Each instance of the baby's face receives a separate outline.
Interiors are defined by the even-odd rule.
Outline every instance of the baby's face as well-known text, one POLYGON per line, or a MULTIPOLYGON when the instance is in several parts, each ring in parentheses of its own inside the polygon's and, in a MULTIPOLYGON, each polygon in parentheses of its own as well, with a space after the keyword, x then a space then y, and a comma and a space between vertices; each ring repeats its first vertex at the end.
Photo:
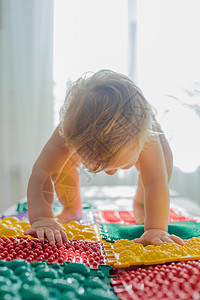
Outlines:
POLYGON ((89 172, 96 173, 100 172, 101 171, 104 171, 106 174, 111 175, 115 174, 118 170, 119 169, 128 169, 135 165, 136 165, 137 162, 143 147, 140 148, 137 146, 134 147, 133 144, 130 144, 128 145, 122 149, 115 159, 111 162, 103 169, 100 170, 100 171, 90 171, 90 170, 86 161, 78 155, 79 154, 75 152, 76 158, 77 156, 76 162, 81 163, 85 166, 85 168, 89 170, 89 172))
POLYGON ((128 146, 126 147, 125 147, 114 161, 107 167, 103 170, 106 174, 111 175, 115 174, 118 170, 119 169, 128 169, 135 165, 137 162, 139 157, 142 150, 137 147, 134 150, 133 147, 128 146))

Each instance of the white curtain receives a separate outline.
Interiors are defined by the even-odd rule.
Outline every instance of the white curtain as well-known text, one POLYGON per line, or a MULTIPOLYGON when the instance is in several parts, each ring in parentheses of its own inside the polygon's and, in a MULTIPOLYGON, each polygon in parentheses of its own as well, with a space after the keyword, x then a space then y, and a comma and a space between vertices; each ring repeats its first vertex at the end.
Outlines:
POLYGON ((3 212, 13 201, 17 202, 20 198, 15 198, 26 194, 27 181, 31 171, 32 166, 36 158, 53 129, 53 0, 1 0, 0 5, 0 199, 1 203, 0 212, 3 212), (18 195, 13 194, 17 185, 18 195))

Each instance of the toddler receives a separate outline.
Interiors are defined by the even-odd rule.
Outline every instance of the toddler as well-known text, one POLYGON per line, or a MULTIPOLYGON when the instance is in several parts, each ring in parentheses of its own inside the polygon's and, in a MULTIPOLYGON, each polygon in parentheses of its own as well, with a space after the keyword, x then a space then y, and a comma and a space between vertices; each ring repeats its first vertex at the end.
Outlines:
POLYGON ((183 244, 182 240, 176 236, 168 234, 169 196, 168 183, 172 170, 172 153, 165 137, 154 117, 152 109, 137 86, 127 76, 108 70, 102 70, 89 77, 86 76, 77 80, 68 91, 64 105, 61 111, 61 121, 34 164, 29 181, 27 194, 29 218, 32 229, 25 230, 25 234, 36 235, 41 242, 46 237, 51 244, 57 243, 61 244, 67 241, 67 234, 63 231, 60 223, 65 223, 73 219, 80 219, 82 210, 79 186, 79 176, 77 168, 81 162, 90 172, 96 173, 103 171, 107 174, 112 175, 116 173, 118 169, 128 169, 135 166, 139 172, 137 189, 133 205, 137 223, 144 223, 144 234, 134 241, 144 245, 151 244, 159 245, 166 242, 183 244), (55 218, 52 207, 53 203, 54 188, 63 207, 61 214, 55 218))

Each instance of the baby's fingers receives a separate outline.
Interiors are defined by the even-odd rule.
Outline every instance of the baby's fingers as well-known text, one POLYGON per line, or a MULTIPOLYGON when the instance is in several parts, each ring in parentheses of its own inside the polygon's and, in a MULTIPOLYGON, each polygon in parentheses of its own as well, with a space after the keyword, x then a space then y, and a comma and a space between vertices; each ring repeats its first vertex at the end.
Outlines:
POLYGON ((36 230, 37 236, 40 242, 43 242, 44 240, 44 228, 39 228, 37 229, 36 230))
POLYGON ((147 244, 145 240, 141 237, 142 238, 137 238, 133 240, 131 240, 135 243, 139 243, 143 245, 144 246, 148 245, 147 244))
POLYGON ((68 242, 68 238, 66 233, 62 230, 60 231, 62 232, 60 232, 64 243, 68 242))
POLYGON ((51 245, 55 244, 54 230, 50 228, 45 228, 44 232, 46 237, 51 245))
POLYGON ((171 236, 167 236, 165 237, 161 237, 162 242, 165 243, 174 243, 175 245, 175 242, 172 238, 171 240, 171 236))
POLYGON ((60 245, 64 244, 63 243, 61 233, 59 230, 54 230, 54 235, 56 242, 60 245))
POLYGON ((172 234, 171 236, 170 234, 170 238, 175 242, 181 245, 184 245, 184 241, 180 238, 179 237, 172 234))
POLYGON ((29 230, 28 228, 25 232, 24 230, 24 235, 29 235, 34 236, 38 235, 36 234, 36 230, 31 228, 29 230))
POLYGON ((162 245, 164 242, 165 244, 164 240, 158 237, 153 237, 149 242, 151 243, 149 244, 158 245, 162 245))

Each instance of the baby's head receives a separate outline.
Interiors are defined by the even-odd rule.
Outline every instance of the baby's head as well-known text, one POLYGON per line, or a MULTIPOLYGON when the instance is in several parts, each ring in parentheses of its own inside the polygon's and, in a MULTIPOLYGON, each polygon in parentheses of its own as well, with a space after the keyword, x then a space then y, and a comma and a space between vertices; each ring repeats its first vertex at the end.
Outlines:
POLYGON ((131 151, 137 155, 143 146, 144 142, 148 139, 151 128, 151 116, 152 114, 150 106, 139 89, 127 76, 108 70, 102 70, 88 77, 86 76, 79 79, 74 83, 68 92, 66 98, 65 103, 61 111, 61 117, 60 130, 62 135, 65 139, 67 144, 72 150, 76 152, 87 169, 92 172, 97 172, 108 169, 114 164, 119 161, 131 151))

